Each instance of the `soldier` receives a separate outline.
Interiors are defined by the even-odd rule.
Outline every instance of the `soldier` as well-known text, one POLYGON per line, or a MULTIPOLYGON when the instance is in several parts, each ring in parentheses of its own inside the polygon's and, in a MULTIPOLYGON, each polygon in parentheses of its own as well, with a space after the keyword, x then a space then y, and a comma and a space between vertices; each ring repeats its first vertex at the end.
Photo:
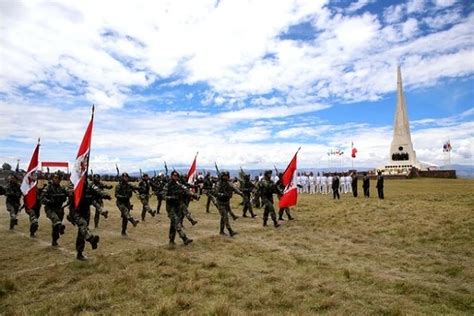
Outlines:
POLYGON ((255 187, 255 186, 250 180, 250 175, 246 173, 243 177, 243 181, 241 181, 240 188, 243 194, 243 217, 247 217, 247 212, 248 210, 252 218, 256 218, 256 214, 254 214, 252 205, 251 200, 251 194, 255 187))
MULTIPOLYGON (((194 199, 199 201, 199 196, 198 194, 195 194, 191 195, 185 195, 183 198, 183 203, 181 203, 182 211, 181 225, 183 225, 183 221, 185 217, 193 226, 197 224, 198 222, 193 218, 191 213, 189 210, 189 206, 190 202, 194 199)), ((190 184, 183 178, 181 178, 181 184, 194 193, 195 193, 196 188, 195 186, 190 184)))
POLYGON ((358 179, 357 174, 358 173, 354 172, 352 174, 352 180, 351 184, 353 196, 356 197, 358 196, 358 191, 357 193, 358 187, 358 179))
POLYGON ((97 198, 92 200, 92 205, 95 207, 94 225, 95 228, 98 228, 100 217, 100 215, 107 219, 108 215, 108 211, 104 209, 104 203, 102 198, 101 197, 104 189, 112 189, 112 185, 107 185, 101 182, 101 178, 99 174, 95 174, 94 173, 92 186, 94 191, 96 191, 100 193, 97 197, 97 198))
MULTIPOLYGON (((91 245, 92 249, 97 249, 100 238, 96 235, 93 235, 88 228, 90 217, 90 206, 99 200, 107 199, 111 199, 110 195, 104 193, 100 190, 96 190, 97 186, 87 183, 84 187, 83 196, 77 209, 74 208, 73 203, 71 203, 70 210, 68 217, 72 224, 77 226, 78 230, 76 240, 76 248, 77 254, 76 258, 79 260, 88 260, 83 254, 85 246, 85 241, 88 241, 91 245)), ((71 199, 73 202, 73 199, 71 194, 71 199)))
POLYGON ((145 221, 145 216, 147 212, 153 217, 154 217, 156 213, 151 208, 149 205, 150 190, 150 186, 149 179, 148 175, 146 173, 142 175, 142 179, 139 183, 138 188, 139 197, 142 204, 142 211, 141 215, 142 221, 145 221))
POLYGON ((154 177, 150 183, 153 193, 156 195, 158 204, 157 205, 156 214, 160 214, 161 204, 162 206, 163 194, 163 189, 165 185, 166 181, 165 177, 163 173, 159 173, 158 177, 154 177))
POLYGON ((206 213, 210 213, 209 209, 211 202, 217 207, 217 203, 212 195, 213 182, 212 181, 211 176, 209 172, 208 171, 204 178, 203 183, 203 193, 207 196, 206 209, 206 213))
POLYGON ((9 226, 10 230, 13 230, 15 225, 19 224, 18 223, 17 215, 20 209, 20 201, 22 194, 20 187, 19 181, 15 175, 10 175, 8 179, 7 185, 5 189, 6 201, 6 208, 10 215, 10 224, 9 226))
MULTIPOLYGON (((278 216, 279 214, 279 220, 284 221, 283 216, 284 212, 287 216, 289 221, 295 219, 291 216, 290 209, 289 207, 283 207, 285 208, 280 208, 279 211, 278 216)), ((276 183, 281 193, 282 192, 284 192, 285 188, 285 187, 282 181, 280 180, 276 183)), ((279 175, 279 179, 281 179, 282 179, 283 175, 281 172, 279 175)), ((282 195, 279 195, 279 199, 281 196, 282 195)))
POLYGON ((133 205, 130 203, 130 199, 132 196, 132 192, 138 190, 129 183, 129 176, 127 173, 123 173, 121 177, 120 181, 115 188, 116 204, 119 209, 121 213, 122 221, 122 230, 121 232, 122 236, 127 236, 127 228, 128 222, 132 223, 135 228, 139 221, 133 218, 131 214, 131 210, 133 209, 133 205))
POLYGON ((64 217, 64 210, 63 203, 68 199, 68 194, 67 189, 60 185, 61 179, 60 175, 57 173, 52 176, 52 181, 43 192, 41 202, 45 206, 45 210, 47 217, 51 220, 52 224, 52 246, 58 246, 57 242, 61 235, 63 235, 65 231, 65 226, 62 222, 64 217))
POLYGON ((25 212, 28 214, 30 222, 30 237, 33 238, 35 237, 35 234, 39 227, 39 221, 41 205, 41 200, 42 192, 43 192, 45 188, 43 187, 37 189, 37 197, 35 205, 31 209, 27 209, 26 207, 26 203, 24 203, 25 207, 25 212))
POLYGON ((273 194, 278 194, 280 195, 284 193, 279 189, 277 185, 271 181, 272 170, 268 170, 264 172, 264 177, 259 186, 260 194, 264 208, 263 221, 263 226, 267 226, 268 217, 270 216, 274 223, 274 227, 278 227, 280 226, 277 221, 273 203, 273 194))
POLYGON ((377 181, 376 185, 378 193, 379 200, 380 199, 384 199, 384 190, 383 192, 384 186, 384 178, 381 172, 382 171, 378 171, 377 181))
POLYGON ((253 192, 253 194, 252 203, 255 208, 261 208, 261 198, 259 194, 259 185, 261 181, 261 179, 259 176, 255 176, 254 181, 255 188, 253 192))
POLYGON ((218 207, 219 212, 221 217, 220 222, 220 235, 226 235, 224 230, 226 227, 231 237, 236 235, 238 232, 233 231, 231 227, 229 222, 228 215, 231 213, 230 200, 232 197, 233 193, 243 196, 243 193, 232 185, 229 181, 230 175, 228 171, 222 171, 220 174, 220 178, 216 185, 214 190, 217 201, 218 207))
POLYGON ((194 241, 186 236, 182 227, 181 222, 183 207, 182 205, 184 196, 193 195, 195 194, 186 187, 179 183, 179 175, 177 171, 172 171, 171 178, 164 188, 163 193, 164 198, 166 201, 166 208, 170 221, 169 238, 169 242, 170 246, 174 246, 176 233, 180 236, 185 246, 194 241))
POLYGON ((369 198, 370 196, 370 179, 367 175, 367 173, 364 173, 363 179, 363 183, 364 197, 369 198))
POLYGON ((337 174, 335 174, 332 181, 333 199, 340 199, 339 189, 340 185, 340 180, 337 174))

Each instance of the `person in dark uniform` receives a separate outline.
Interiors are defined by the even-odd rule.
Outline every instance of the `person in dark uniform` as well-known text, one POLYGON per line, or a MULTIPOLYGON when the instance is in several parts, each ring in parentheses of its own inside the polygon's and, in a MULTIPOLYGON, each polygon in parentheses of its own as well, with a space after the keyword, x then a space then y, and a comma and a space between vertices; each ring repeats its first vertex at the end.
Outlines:
POLYGON ((133 205, 129 202, 132 196, 132 192, 139 189, 133 186, 129 182, 129 177, 128 173, 123 173, 121 177, 120 181, 115 188, 116 204, 121 213, 122 221, 122 229, 121 233, 123 237, 127 235, 127 225, 129 221, 135 227, 140 222, 132 217, 131 212, 133 205))
MULTIPOLYGON (((64 209, 63 204, 68 198, 69 194, 65 187, 61 186, 61 177, 59 173, 55 173, 52 177, 52 181, 43 192, 41 199, 41 202, 44 206, 45 212, 47 216, 52 222, 52 246, 58 246, 58 240, 63 233, 64 235, 66 226, 62 223, 64 216, 64 209)), ((70 199, 69 203, 73 202, 70 199)))
POLYGON ((332 186, 333 194, 333 199, 340 199, 339 188, 340 184, 340 180, 338 175, 336 173, 333 178, 332 186))
POLYGON ((356 172, 353 172, 351 176, 352 178, 351 184, 353 196, 356 197, 358 196, 358 191, 357 193, 358 187, 358 177, 356 172))
POLYGON ((252 205, 251 200, 251 194, 254 189, 255 189, 255 185, 251 182, 249 174, 244 174, 243 179, 240 184, 240 190, 242 191, 243 195, 243 217, 247 217, 247 211, 249 212, 252 217, 253 218, 257 216, 254 214, 252 205))
POLYGON ((383 192, 384 186, 384 178, 381 172, 382 171, 378 171, 377 181, 376 185, 378 193, 379 200, 380 199, 384 199, 384 190, 383 192))
POLYGON ((10 224, 9 226, 10 230, 14 230, 14 226, 18 224, 17 214, 19 213, 20 207, 20 202, 22 195, 19 182, 15 175, 10 175, 9 178, 8 183, 5 190, 6 200, 6 208, 10 215, 10 224))
POLYGON ((367 173, 364 173, 363 179, 363 183, 364 197, 369 198, 370 196, 370 179, 367 175, 367 173))

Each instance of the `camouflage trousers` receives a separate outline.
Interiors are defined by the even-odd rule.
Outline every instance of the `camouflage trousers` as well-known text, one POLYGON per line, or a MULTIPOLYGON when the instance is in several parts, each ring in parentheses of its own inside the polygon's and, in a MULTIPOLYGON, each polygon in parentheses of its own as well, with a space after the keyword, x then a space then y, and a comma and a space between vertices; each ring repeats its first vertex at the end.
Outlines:
POLYGON ((142 221, 145 220, 145 216, 147 212, 151 215, 155 217, 155 213, 151 208, 149 204, 149 195, 140 195, 140 200, 142 204, 142 211, 141 215, 142 221))
POLYGON ((129 203, 121 203, 117 201, 117 203, 116 204, 119 209, 121 213, 122 221, 122 233, 125 233, 127 228, 128 222, 131 222, 132 224, 136 221, 135 220, 132 216, 130 210, 131 212, 132 205, 129 203))
POLYGON ((60 237, 60 235, 64 234, 64 231, 65 227, 62 223, 64 216, 64 211, 61 207, 57 208, 46 206, 45 209, 46 216, 51 220, 52 224, 52 235, 53 245, 60 237))
POLYGON ((100 220, 100 215, 103 215, 108 211, 104 210, 103 201, 104 200, 94 200, 92 203, 95 209, 94 222, 95 227, 97 228, 100 220))
POLYGON ((256 216, 253 211, 253 207, 250 198, 250 196, 244 196, 243 203, 243 216, 245 217, 247 216, 247 212, 248 210, 250 214, 253 218, 254 217, 256 216))
POLYGON ((17 203, 11 203, 7 202, 6 205, 7 211, 9 212, 10 218, 10 229, 13 229, 14 227, 17 223, 17 215, 19 211, 20 205, 17 203))
POLYGON ((226 227, 230 234, 233 231, 230 225, 229 218, 228 216, 231 211, 230 204, 229 202, 218 202, 218 208, 220 215, 220 233, 224 233, 224 227, 225 229, 226 227))
POLYGON ((282 220, 283 220, 283 214, 285 213, 287 215, 288 219, 293 219, 292 215, 291 217, 290 208, 288 207, 283 207, 285 208, 280 208, 279 211, 279 219, 282 220))
POLYGON ((265 225, 268 220, 269 215, 275 224, 276 223, 277 223, 275 210, 274 207, 273 202, 269 200, 263 200, 264 213, 263 214, 263 221, 265 225))
POLYGON ((78 230, 76 238, 76 250, 78 253, 82 253, 84 251, 85 245, 86 240, 90 240, 93 236, 90 231, 88 227, 89 225, 89 218, 87 218, 75 211, 71 211, 70 213, 72 220, 76 226, 77 226, 78 230))
POLYGON ((183 224, 183 222, 184 218, 185 218, 193 225, 197 223, 192 216, 191 212, 189 210, 189 205, 183 204, 181 207, 181 224, 183 224))
POLYGON ((182 227, 181 220, 184 216, 182 212, 182 207, 178 206, 172 206, 167 204, 166 209, 170 220, 169 237, 170 242, 174 242, 176 234, 177 233, 184 242, 187 238, 187 237, 182 227))
POLYGON ((33 237, 39 226, 39 209, 35 210, 36 209, 30 209, 25 212, 28 214, 30 222, 30 236, 32 236, 33 237))

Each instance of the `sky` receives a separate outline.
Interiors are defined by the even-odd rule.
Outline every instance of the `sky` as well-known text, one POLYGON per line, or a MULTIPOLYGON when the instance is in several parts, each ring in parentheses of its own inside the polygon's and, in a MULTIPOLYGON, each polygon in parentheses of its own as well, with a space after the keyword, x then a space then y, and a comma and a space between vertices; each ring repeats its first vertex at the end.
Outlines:
POLYGON ((474 165, 474 5, 472 1, 437 0, 381 1, 368 0, 256 1, 231 0, 147 1, 77 1, 1 0, 0 6, 0 160, 26 168, 38 138, 41 138, 40 161, 73 161, 90 117, 92 103, 96 106, 90 163, 94 172, 115 172, 116 162, 123 171, 162 169, 164 160, 171 167, 188 167, 198 151, 198 169, 211 168, 216 161, 221 168, 246 168, 285 167, 300 146, 299 168, 333 167, 337 164, 370 167, 382 166, 388 160, 396 102, 396 68, 401 67, 413 143, 419 160, 439 165, 447 163, 447 157, 442 148, 446 140, 452 143, 451 163, 474 165), (346 153, 339 163, 326 153, 337 148, 346 153), (352 163, 349 154, 352 141, 359 153, 352 163))

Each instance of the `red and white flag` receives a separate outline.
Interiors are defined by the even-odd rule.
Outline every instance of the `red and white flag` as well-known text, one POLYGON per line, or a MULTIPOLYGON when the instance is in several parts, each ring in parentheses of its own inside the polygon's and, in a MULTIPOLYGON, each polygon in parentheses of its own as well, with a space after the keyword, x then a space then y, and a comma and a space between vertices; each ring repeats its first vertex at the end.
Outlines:
POLYGON ((294 156, 287 167, 282 176, 282 182, 285 187, 284 192, 279 201, 279 207, 281 208, 293 206, 297 204, 297 200, 298 192, 296 182, 297 157, 297 155, 300 149, 298 149, 294 156))
POLYGON ((35 173, 38 167, 39 163, 39 150, 40 144, 38 139, 38 143, 34 151, 28 167, 27 172, 24 177, 21 186, 21 190, 24 196, 25 209, 29 210, 33 208, 37 201, 37 179, 35 173))
POLYGON ((187 182, 190 184, 194 184, 195 178, 196 178, 197 162, 197 157, 198 153, 196 153, 196 156, 195 156, 191 166, 188 172, 187 182))
POLYGON ((351 156, 352 158, 356 158, 356 155, 358 151, 357 152, 357 148, 354 147, 354 143, 352 141, 351 148, 351 156))
POLYGON ((70 179, 74 186, 74 205, 76 209, 78 207, 81 200, 85 181, 86 181, 86 175, 88 170, 89 158, 91 143, 93 126, 94 114, 94 105, 92 108, 92 116, 78 151, 76 159, 71 175, 70 179))

